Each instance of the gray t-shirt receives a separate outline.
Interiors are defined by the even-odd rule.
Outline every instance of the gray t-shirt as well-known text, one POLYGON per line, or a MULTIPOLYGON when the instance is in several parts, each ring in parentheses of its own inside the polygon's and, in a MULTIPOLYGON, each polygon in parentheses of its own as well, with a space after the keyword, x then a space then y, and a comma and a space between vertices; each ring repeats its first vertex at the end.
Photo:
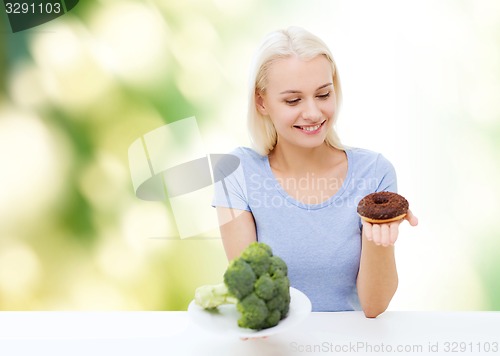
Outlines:
MULTIPOLYGON (((291 286, 305 293, 312 302, 313 311, 338 311, 361 310, 356 287, 356 281, 359 268, 361 248, 361 221, 356 211, 358 202, 367 194, 380 191, 397 191, 396 173, 391 163, 380 154, 365 149, 353 148, 345 148, 348 161, 348 169, 346 177, 336 194, 317 204, 304 204, 290 196, 273 174, 267 156, 260 155, 251 149, 240 147, 231 152, 233 160, 222 160, 214 167, 214 175, 219 177, 216 182, 213 206, 217 206, 250 211, 253 215, 256 224, 257 240, 270 245, 274 253, 284 259, 288 266, 291 286), (240 163, 235 165, 234 156, 238 158, 240 163)), ((314 181, 311 176, 311 180, 298 181, 294 182, 300 190, 301 184, 322 184, 319 180, 314 181)))

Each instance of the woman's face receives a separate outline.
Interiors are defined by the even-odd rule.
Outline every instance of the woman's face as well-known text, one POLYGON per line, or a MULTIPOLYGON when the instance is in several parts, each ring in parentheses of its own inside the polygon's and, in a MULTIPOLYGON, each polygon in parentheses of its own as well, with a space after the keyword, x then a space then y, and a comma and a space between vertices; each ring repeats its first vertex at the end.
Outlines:
POLYGON ((268 115, 273 123, 277 132, 279 145, 290 145, 308 148, 316 147, 324 143, 327 133, 331 126, 336 108, 335 94, 333 84, 333 75, 330 63, 324 56, 321 55, 306 61, 293 56, 278 60, 271 64, 268 70, 267 85, 265 92, 257 95, 256 100, 257 108, 262 115, 268 115))

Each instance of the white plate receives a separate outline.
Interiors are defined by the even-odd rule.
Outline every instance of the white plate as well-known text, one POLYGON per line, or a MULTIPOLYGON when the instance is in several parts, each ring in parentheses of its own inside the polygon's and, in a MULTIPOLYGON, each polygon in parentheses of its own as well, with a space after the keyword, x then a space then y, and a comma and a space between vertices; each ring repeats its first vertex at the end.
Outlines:
POLYGON ((302 322, 311 312, 312 306, 308 297, 300 291, 294 288, 290 288, 290 293, 291 299, 289 311, 287 317, 281 320, 276 326, 258 331, 239 327, 236 321, 240 318, 240 314, 237 310, 235 305, 221 305, 215 311, 206 310, 196 304, 193 300, 188 307, 188 314, 193 322, 205 330, 223 335, 232 335, 240 337, 258 337, 267 336, 282 332, 302 322))

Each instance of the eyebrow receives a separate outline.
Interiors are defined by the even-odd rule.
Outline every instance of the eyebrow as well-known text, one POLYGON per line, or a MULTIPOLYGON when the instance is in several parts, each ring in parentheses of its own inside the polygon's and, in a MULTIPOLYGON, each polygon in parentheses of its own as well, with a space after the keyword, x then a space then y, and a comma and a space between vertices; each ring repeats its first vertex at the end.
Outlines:
MULTIPOLYGON (((297 90, 287 90, 280 93, 280 94, 297 93, 301 93, 301 91, 297 90)), ((317 88, 316 91, 319 90, 320 90, 326 87, 333 85, 333 83, 327 83, 317 88)))

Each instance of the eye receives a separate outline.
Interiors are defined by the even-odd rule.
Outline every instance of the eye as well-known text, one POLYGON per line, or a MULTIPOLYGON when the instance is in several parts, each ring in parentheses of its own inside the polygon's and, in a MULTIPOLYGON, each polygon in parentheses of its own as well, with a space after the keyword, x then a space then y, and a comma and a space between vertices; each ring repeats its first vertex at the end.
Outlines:
POLYGON ((330 94, 332 93, 328 92, 327 93, 319 95, 317 95, 317 98, 325 100, 330 97, 330 94))
POLYGON ((301 98, 295 98, 297 99, 285 100, 285 103, 288 105, 295 105, 299 103, 300 99, 301 98))

